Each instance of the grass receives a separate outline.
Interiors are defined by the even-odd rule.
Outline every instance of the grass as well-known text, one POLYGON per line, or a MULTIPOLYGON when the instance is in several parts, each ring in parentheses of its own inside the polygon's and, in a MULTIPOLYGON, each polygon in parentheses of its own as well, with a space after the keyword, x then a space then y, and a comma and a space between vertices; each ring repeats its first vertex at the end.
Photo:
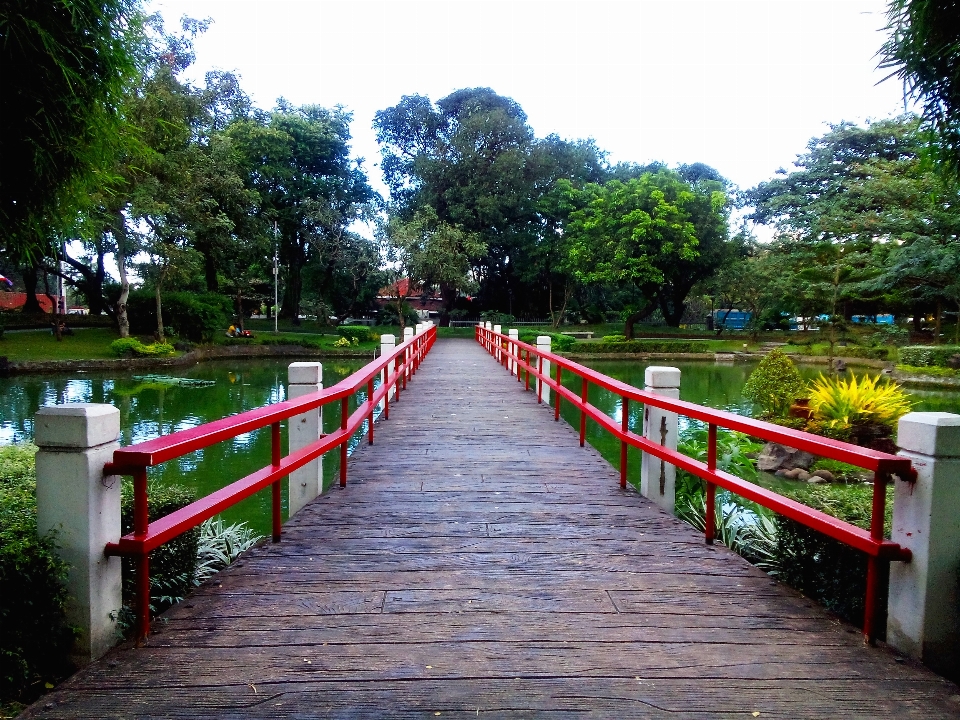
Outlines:
POLYGON ((6 332, 0 342, 0 355, 4 355, 11 361, 45 361, 91 359, 108 359, 116 357, 110 352, 110 343, 118 338, 118 334, 110 328, 77 329, 74 334, 65 336, 59 343, 49 330, 6 332))

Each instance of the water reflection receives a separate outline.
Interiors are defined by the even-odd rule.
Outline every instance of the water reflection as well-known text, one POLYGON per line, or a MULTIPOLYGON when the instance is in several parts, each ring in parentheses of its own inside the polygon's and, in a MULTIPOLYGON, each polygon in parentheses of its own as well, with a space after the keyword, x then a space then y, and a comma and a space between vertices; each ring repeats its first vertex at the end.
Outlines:
MULTIPOLYGON (((187 387, 134 379, 132 373, 86 373, 81 377, 23 376, 0 380, 0 443, 23 442, 32 439, 34 414, 40 406, 70 402, 110 403, 119 409, 121 420, 121 445, 131 445, 286 399, 287 360, 219 360, 171 372, 179 377, 214 381, 214 386, 187 387)), ((244 434, 150 470, 150 478, 159 482, 184 484, 194 489, 199 496, 208 494, 270 463, 271 433, 269 427, 244 434)), ((269 531, 270 495, 268 490, 249 498, 224 514, 228 521, 247 520, 261 532, 269 531)), ((324 366, 325 387, 333 385, 362 366, 364 361, 338 361, 324 366)), ((325 483, 329 484, 338 470, 339 453, 330 453, 324 460, 325 483)), ((330 432, 339 426, 339 408, 331 406, 324 414, 324 432, 330 432)), ((287 443, 285 422, 280 433, 284 449, 287 443)), ((351 404, 351 412, 356 406, 355 399, 351 404)), ((360 437, 350 443, 355 447, 360 437)))

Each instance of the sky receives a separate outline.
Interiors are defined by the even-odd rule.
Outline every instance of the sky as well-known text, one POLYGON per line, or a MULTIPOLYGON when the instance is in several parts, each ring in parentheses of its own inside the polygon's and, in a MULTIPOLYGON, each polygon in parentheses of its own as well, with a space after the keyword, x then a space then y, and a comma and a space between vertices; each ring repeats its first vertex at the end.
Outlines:
POLYGON ((828 123, 884 118, 904 112, 902 85, 877 68, 876 54, 884 40, 885 2, 878 0, 689 0, 615 2, 593 1, 478 0, 346 2, 317 0, 151 0, 150 10, 161 12, 171 29, 182 15, 215 21, 196 42, 197 63, 186 75, 198 81, 208 69, 234 70, 257 106, 270 109, 281 96, 295 104, 343 105, 353 113, 353 148, 380 191, 379 151, 371 125, 375 111, 396 105, 404 95, 421 94, 435 101, 463 87, 487 87, 520 103, 538 137, 553 133, 567 139, 592 137, 612 162, 708 163, 742 188, 752 187, 793 162, 811 138, 825 133, 828 123))

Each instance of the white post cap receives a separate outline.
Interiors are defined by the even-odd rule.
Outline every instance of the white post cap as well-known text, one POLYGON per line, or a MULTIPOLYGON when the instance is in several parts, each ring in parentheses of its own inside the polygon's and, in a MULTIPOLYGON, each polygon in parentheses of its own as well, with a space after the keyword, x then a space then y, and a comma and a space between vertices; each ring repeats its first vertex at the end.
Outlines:
POLYGON ((396 337, 392 334, 382 334, 381 337, 381 345, 395 345, 396 341, 396 337))
POLYGON ((35 416, 34 443, 41 448, 90 448, 117 440, 120 433, 120 414, 117 408, 109 405, 86 403, 71 403, 62 405, 44 406, 39 408, 35 416))
POLYGON ((949 457, 960 457, 960 415, 942 412, 912 412, 903 416, 899 421, 897 438, 898 446, 907 451, 940 458, 949 457))
POLYGON ((322 382, 322 364, 315 362, 295 362, 288 365, 288 383, 302 385, 315 385, 322 382))
POLYGON ((537 337, 537 345, 543 345, 550 346, 552 339, 550 336, 542 335, 537 337))
POLYGON ((681 372, 678 368, 664 366, 650 366, 645 369, 644 382, 647 387, 666 388, 680 388, 681 372))
POLYGON ((518 335, 519 333, 518 329, 512 329, 512 328, 508 330, 508 336, 512 339, 518 339, 518 335))

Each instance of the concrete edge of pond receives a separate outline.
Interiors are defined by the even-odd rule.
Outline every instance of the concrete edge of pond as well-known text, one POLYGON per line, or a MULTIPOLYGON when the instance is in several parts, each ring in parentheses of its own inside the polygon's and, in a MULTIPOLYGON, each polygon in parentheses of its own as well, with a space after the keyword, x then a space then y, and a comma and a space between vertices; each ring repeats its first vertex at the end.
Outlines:
POLYGON ((57 373, 71 371, 111 370, 124 369, 139 370, 169 367, 182 367, 209 360, 258 357, 267 358, 298 358, 361 359, 374 359, 376 350, 338 352, 325 349, 314 349, 296 345, 231 345, 227 346, 208 346, 197 348, 180 356, 156 358, 136 358, 40 361, 12 361, 7 364, 8 375, 57 373))

